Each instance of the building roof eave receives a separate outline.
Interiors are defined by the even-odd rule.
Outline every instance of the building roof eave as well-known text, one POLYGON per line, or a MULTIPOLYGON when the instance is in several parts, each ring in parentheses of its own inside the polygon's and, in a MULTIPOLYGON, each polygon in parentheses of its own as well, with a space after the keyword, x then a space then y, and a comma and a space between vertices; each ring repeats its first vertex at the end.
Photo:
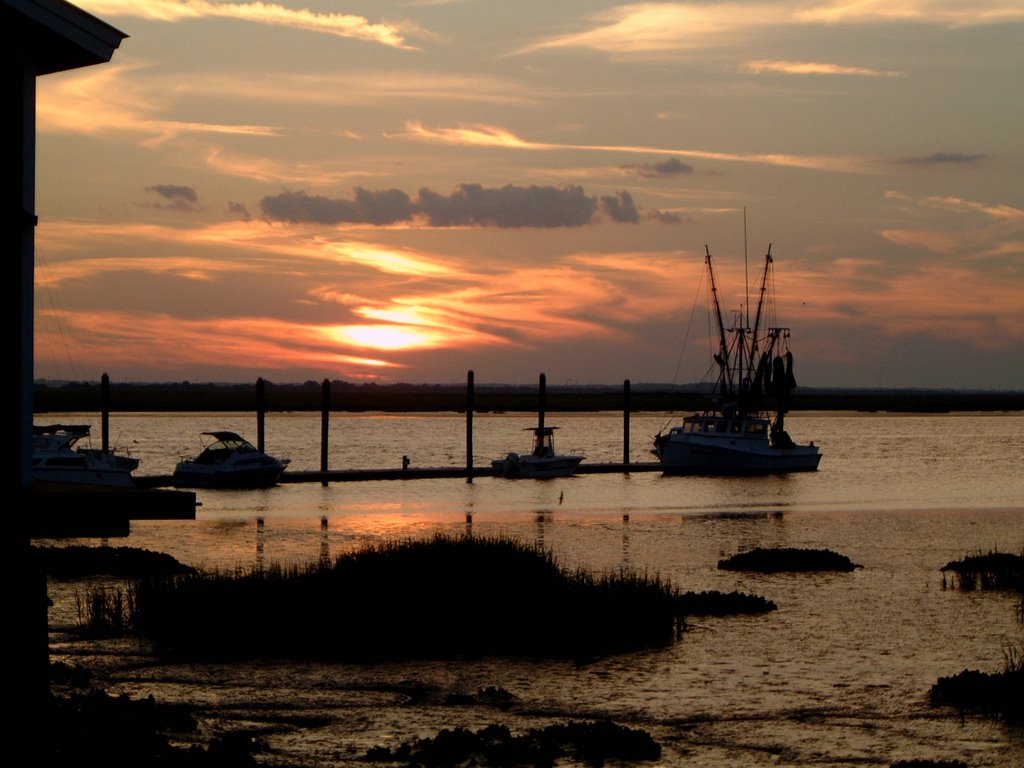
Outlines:
POLYGON ((5 34, 17 41, 19 47, 33 63, 36 75, 43 75, 108 62, 120 44, 128 35, 64 0, 0 0, 0 18, 4 19, 5 34))

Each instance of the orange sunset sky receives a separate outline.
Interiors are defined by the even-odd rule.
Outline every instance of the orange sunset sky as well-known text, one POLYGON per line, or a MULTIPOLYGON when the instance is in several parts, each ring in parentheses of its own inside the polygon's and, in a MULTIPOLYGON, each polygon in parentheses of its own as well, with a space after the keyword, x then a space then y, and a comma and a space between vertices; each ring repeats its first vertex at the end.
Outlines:
POLYGON ((36 378, 128 381, 354 381, 458 383, 471 368, 480 383, 534 383, 542 371, 550 384, 696 382, 708 370, 704 245, 713 252, 725 311, 739 311, 769 243, 774 256, 777 321, 790 327, 800 385, 1023 389, 1024 369, 1024 0, 834 0, 615 3, 602 0, 470 0, 219 2, 212 0, 80 0, 74 4, 129 35, 108 64, 39 78, 37 106, 36 378))

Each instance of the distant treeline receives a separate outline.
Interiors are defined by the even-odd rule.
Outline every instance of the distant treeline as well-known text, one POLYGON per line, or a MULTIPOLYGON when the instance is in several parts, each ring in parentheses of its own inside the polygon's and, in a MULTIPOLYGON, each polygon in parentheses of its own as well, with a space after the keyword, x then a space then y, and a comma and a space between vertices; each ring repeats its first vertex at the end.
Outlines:
MULTIPOLYGON (((203 383, 110 383, 105 392, 100 382, 37 382, 34 392, 34 412, 126 412, 255 411, 261 405, 268 412, 323 410, 325 383, 310 381, 299 384, 277 384, 265 381, 245 384, 203 383)), ((1024 392, 937 390, 828 389, 808 388, 795 391, 792 410, 939 413, 957 411, 1024 411, 1024 392)), ((329 385, 329 411, 466 412, 469 392, 466 385, 360 384, 333 380, 329 385)), ((544 409, 550 412, 623 411, 626 401, 626 386, 545 386, 544 409)), ((703 408, 707 391, 698 385, 677 386, 645 384, 628 387, 629 410, 633 412, 683 412, 703 408)), ((474 412, 536 412, 540 405, 540 386, 476 385, 472 388, 474 412)))

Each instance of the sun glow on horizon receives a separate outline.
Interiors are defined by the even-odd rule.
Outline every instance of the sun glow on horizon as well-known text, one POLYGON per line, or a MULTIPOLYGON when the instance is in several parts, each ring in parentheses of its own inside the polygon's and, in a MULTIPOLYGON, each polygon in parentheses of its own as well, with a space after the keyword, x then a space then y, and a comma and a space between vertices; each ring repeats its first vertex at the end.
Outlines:
POLYGON ((380 325, 356 325, 338 326, 324 330, 328 336, 339 343, 354 346, 388 351, 435 348, 444 345, 447 337, 443 332, 418 326, 380 325))

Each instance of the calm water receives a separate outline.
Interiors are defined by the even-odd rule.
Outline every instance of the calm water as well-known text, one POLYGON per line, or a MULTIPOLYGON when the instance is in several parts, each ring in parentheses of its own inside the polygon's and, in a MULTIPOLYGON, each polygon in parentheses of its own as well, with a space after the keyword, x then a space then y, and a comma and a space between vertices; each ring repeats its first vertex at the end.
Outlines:
MULTIPOLYGON (((523 730, 572 719, 604 717, 649 731, 662 745, 664 766, 886 766, 901 758, 959 759, 971 766, 1024 766, 1024 732, 928 706, 927 691, 938 678, 967 669, 1002 670, 1006 649, 1024 644, 1013 595, 944 590, 939 568, 950 560, 989 550, 1024 552, 1024 414, 890 415, 794 414, 788 428, 798 441, 815 440, 825 454, 819 472, 781 477, 728 479, 668 477, 655 473, 592 475, 544 481, 490 478, 285 485, 263 491, 199 491, 197 521, 133 522, 131 537, 108 543, 164 551, 197 568, 223 568, 315 560, 368 542, 445 532, 501 533, 545 545, 567 566, 602 571, 625 567, 663 576, 684 589, 738 590, 764 595, 779 604, 778 612, 751 618, 702 619, 672 648, 617 657, 582 667, 563 662, 485 661, 378 665, 165 665, 147 657, 135 643, 84 644, 53 633, 52 655, 104 669, 113 691, 199 705, 209 731, 258 728, 280 762, 350 767, 370 746, 393 746, 455 726, 478 728, 498 721, 523 730), (865 566, 852 574, 746 575, 716 570, 718 559, 755 546, 828 547, 865 566), (511 711, 444 704, 447 695, 503 687, 518 699, 511 711)), ((334 415, 329 466, 333 469, 399 467, 405 454, 414 466, 465 466, 465 416, 452 414, 334 415)), ((110 441, 141 459, 142 474, 169 474, 179 457, 196 453, 203 429, 234 429, 255 440, 255 417, 246 414, 114 415, 110 441)), ((580 450, 597 463, 623 460, 622 414, 549 415, 559 451, 580 450)), ((265 426, 268 452, 292 459, 292 469, 319 470, 320 415, 269 415, 265 426)), ((534 418, 516 415, 477 415, 474 420, 474 463, 481 466, 511 450, 527 449, 534 418)), ((662 414, 632 416, 630 457, 647 462, 652 437, 667 421, 662 414)), ((52 584, 54 626, 74 621, 74 585, 52 584)), ((37 422, 91 423, 99 435, 99 418, 81 414, 48 414, 37 422)), ((459 600, 458 586, 437 600, 459 600)))

